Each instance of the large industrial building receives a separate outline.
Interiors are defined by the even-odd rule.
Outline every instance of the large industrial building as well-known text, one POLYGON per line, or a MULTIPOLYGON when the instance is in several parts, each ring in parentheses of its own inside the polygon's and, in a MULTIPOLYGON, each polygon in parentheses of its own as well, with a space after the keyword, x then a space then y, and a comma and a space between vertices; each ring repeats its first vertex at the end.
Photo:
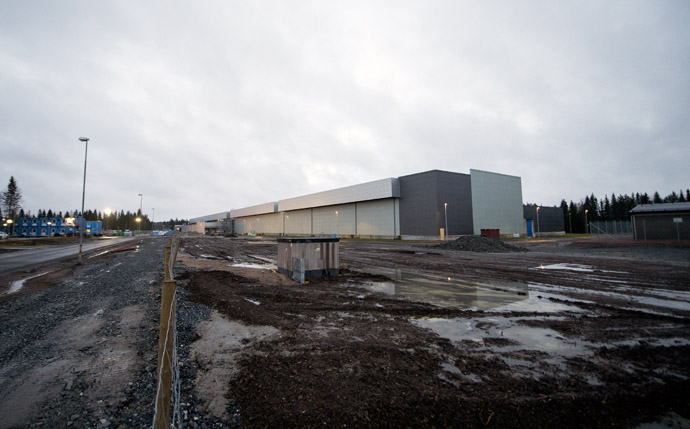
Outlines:
POLYGON ((190 220, 190 224, 182 227, 183 231, 247 234, 264 234, 294 236, 336 235, 350 237, 399 238, 407 239, 438 237, 442 229, 449 236, 480 234, 483 229, 497 230, 504 236, 525 233, 523 214, 521 177, 470 169, 470 174, 433 170, 395 178, 389 178, 219 213, 190 220))

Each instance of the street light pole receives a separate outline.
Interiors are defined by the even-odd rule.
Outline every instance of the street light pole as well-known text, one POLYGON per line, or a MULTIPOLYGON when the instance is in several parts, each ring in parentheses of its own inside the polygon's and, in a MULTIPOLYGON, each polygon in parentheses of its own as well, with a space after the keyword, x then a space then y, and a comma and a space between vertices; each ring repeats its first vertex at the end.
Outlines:
POLYGON ((84 224, 85 221, 84 216, 85 187, 86 175, 87 162, 88 144, 89 138, 84 137, 80 137, 79 140, 85 143, 85 153, 84 172, 83 181, 82 204, 81 211, 80 234, 78 262, 80 266, 82 263, 83 236, 84 224))
POLYGON ((537 237, 539 237, 540 233, 539 213, 540 208, 539 206, 536 207, 537 219, 537 237))
POLYGON ((587 220, 588 213, 588 209, 586 209, 585 212, 585 232, 587 235, 588 231, 588 218, 587 220))
POLYGON ((447 210, 447 203, 444 203, 444 208, 445 226, 445 240, 448 240, 448 236, 449 234, 448 229, 447 210))
POLYGON ((336 215, 336 227, 335 232, 337 238, 338 230, 339 213, 336 209, 335 213, 336 215))
POLYGON ((152 220, 151 222, 152 226, 152 230, 155 230, 155 208, 152 208, 152 220))

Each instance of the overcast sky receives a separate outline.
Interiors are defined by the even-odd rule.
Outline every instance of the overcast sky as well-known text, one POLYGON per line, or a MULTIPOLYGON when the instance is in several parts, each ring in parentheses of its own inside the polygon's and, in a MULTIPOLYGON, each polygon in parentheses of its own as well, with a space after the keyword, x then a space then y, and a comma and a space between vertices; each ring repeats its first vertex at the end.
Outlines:
POLYGON ((71 211, 81 206, 84 148, 78 137, 89 137, 86 195, 86 209, 138 210, 142 192, 144 212, 158 219, 189 218, 355 184, 434 169, 466 173, 472 168, 522 177, 523 201, 556 206, 562 199, 578 201, 586 195, 659 191, 663 195, 690 187, 690 1, 667 1, 355 1, 46 1, 0 0, 0 186, 3 191, 13 175, 23 194, 23 207, 35 213, 39 208, 71 211))

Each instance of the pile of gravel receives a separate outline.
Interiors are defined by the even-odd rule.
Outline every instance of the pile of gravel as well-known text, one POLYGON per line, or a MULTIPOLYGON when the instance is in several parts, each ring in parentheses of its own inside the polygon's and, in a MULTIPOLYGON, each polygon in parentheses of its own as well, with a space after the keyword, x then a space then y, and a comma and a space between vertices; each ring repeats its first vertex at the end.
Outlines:
POLYGON ((466 251, 492 253, 525 252, 529 250, 525 248, 516 246, 505 243, 499 239, 495 238, 490 238, 482 236, 472 235, 470 236, 460 236, 457 240, 447 241, 431 247, 440 249, 466 251))

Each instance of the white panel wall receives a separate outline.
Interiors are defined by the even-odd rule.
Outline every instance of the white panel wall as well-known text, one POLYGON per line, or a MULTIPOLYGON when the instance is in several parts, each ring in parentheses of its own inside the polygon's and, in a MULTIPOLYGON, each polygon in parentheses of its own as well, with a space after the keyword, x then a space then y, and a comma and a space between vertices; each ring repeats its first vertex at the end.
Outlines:
POLYGON ((244 217, 264 214, 273 213, 277 212, 277 202, 272 202, 244 208, 239 209, 231 210, 230 214, 232 218, 239 218, 244 217))
POLYGON ((254 233, 259 234, 281 234, 283 230, 283 218, 281 213, 269 214, 244 217, 239 219, 235 219, 235 229, 237 233, 242 234, 254 233))
POLYGON ((357 235, 362 236, 395 236, 399 235, 399 208, 397 204, 397 199, 390 198, 390 199, 381 200, 358 203, 356 204, 357 210, 356 216, 357 226, 357 235))
POLYGON ((285 233, 288 235, 310 235, 311 233, 312 218, 311 209, 292 211, 284 213, 285 229, 285 233))
POLYGON ((344 205, 338 205, 326 207, 322 207, 313 209, 313 234, 331 234, 336 233, 340 235, 355 235, 355 204, 348 204, 344 205))
POLYGON ((338 205, 356 202, 388 198, 399 198, 400 192, 399 181, 395 178, 390 178, 351 186, 317 193, 278 201, 278 211, 286 211, 309 208, 338 205))
POLYGON ((471 179, 472 207, 474 230, 474 235, 479 235, 482 229, 500 229, 501 235, 508 234, 524 233, 521 182, 520 177, 488 172, 477 170, 470 170, 471 179))

